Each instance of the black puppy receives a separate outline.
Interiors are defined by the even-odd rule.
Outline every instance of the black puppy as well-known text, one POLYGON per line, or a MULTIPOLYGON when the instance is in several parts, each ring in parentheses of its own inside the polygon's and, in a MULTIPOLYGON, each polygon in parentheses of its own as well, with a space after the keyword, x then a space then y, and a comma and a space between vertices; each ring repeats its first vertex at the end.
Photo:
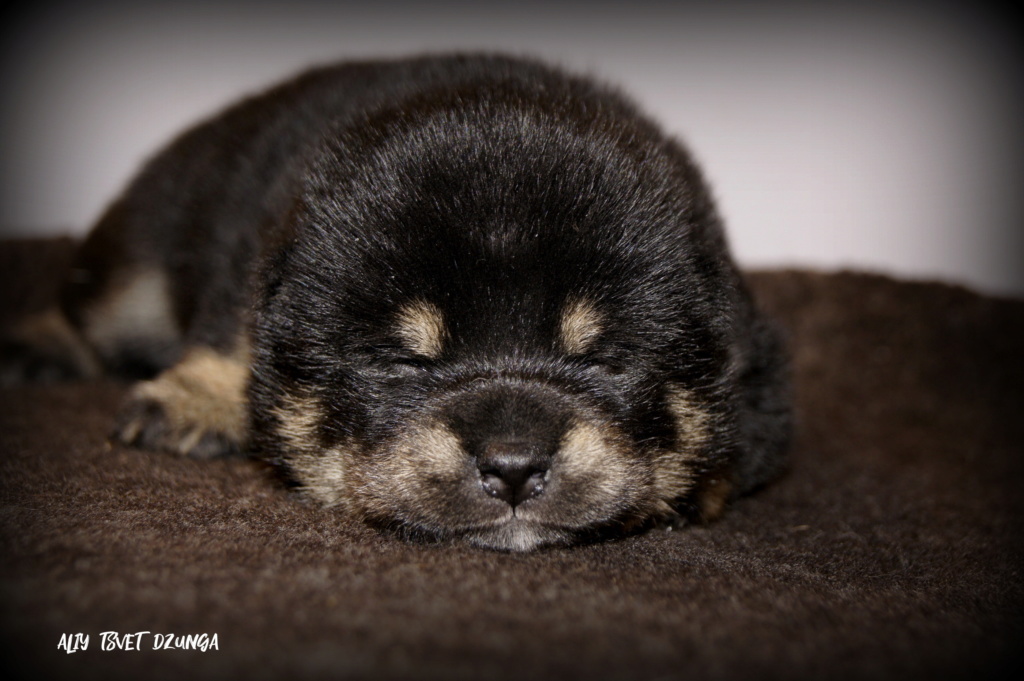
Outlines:
POLYGON ((64 287, 61 309, 36 318, 21 330, 34 347, 8 360, 8 372, 55 371, 87 376, 107 371, 144 375, 122 413, 115 437, 123 443, 201 457, 248 450, 275 463, 304 495, 413 536, 459 539, 510 551, 591 539, 680 518, 715 518, 729 499, 767 481, 778 471, 790 427, 783 352, 776 334, 755 309, 729 253, 707 188, 690 157, 617 92, 530 61, 478 55, 338 65, 316 70, 241 103, 180 137, 152 160, 107 211, 82 246, 64 287))

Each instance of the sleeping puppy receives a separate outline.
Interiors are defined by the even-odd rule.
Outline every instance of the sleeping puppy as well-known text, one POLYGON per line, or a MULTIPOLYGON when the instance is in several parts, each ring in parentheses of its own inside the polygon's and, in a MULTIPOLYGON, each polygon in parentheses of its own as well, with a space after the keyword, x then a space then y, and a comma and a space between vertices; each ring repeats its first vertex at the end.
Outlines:
POLYGON ((777 334, 755 308, 730 255, 708 190, 691 158, 617 92, 531 61, 485 56, 448 56, 389 62, 347 63, 314 70, 241 103, 187 132, 149 162, 100 220, 82 246, 64 285, 61 307, 32 320, 14 372, 89 376, 108 371, 142 377, 121 414, 115 437, 120 443, 203 458, 245 451, 273 462, 302 495, 412 537, 453 538, 496 549, 521 551, 600 538, 661 523, 717 517, 729 500, 770 480, 778 471, 790 427, 784 356, 777 334))

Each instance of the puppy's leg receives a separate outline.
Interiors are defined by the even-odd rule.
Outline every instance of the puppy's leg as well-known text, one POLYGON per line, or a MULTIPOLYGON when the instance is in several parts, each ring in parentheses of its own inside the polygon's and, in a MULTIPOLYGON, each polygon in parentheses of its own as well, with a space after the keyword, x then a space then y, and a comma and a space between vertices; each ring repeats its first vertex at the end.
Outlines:
POLYGON ((120 415, 114 438, 125 444, 166 451, 196 458, 209 458, 237 453, 245 443, 247 430, 246 389, 249 378, 248 349, 243 342, 234 351, 227 353, 205 346, 194 346, 186 350, 180 361, 151 380, 137 383, 120 415))
POLYGON ((148 377, 169 366, 181 355, 182 334, 174 313, 168 276, 160 266, 118 262, 94 264, 87 261, 72 269, 64 284, 61 302, 26 316, 0 332, 0 385, 94 378, 106 372, 133 377, 148 377), (88 281, 86 285, 74 279, 76 275, 88 281))
POLYGON ((101 362, 96 354, 58 308, 53 307, 25 317, 3 333, 0 339, 0 386, 10 386, 28 383, 45 383, 67 380, 98 377, 102 372, 101 362))

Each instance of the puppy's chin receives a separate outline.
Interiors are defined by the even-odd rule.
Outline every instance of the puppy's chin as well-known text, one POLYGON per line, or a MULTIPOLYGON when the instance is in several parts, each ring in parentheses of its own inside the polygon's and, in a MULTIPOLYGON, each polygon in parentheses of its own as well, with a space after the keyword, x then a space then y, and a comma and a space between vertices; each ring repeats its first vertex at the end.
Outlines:
POLYGON ((536 522, 509 514, 505 520, 486 527, 477 528, 466 532, 463 536, 463 540, 475 546, 499 551, 518 552, 526 552, 546 546, 568 545, 574 543, 575 536, 566 530, 544 526, 536 522))
POLYGON ((542 516, 516 510, 515 514, 511 512, 498 520, 447 534, 451 538, 477 547, 504 552, 529 552, 537 549, 585 544, 631 535, 655 525, 651 518, 636 516, 589 527, 571 527, 558 525, 545 520, 542 516))

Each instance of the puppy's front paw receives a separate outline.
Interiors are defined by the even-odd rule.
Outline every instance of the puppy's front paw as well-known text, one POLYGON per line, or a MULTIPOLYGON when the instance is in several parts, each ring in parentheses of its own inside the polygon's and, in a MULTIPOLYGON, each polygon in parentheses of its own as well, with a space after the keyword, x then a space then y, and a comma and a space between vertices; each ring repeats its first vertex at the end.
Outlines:
POLYGON ((167 451, 192 458, 207 459, 236 454, 240 447, 240 439, 231 430, 206 418, 196 419, 181 403, 136 395, 122 408, 113 437, 121 443, 147 449, 167 451))
POLYGON ((183 360, 153 380, 139 383, 121 412, 113 438, 124 444, 150 449, 167 451, 186 456, 205 459, 238 453, 244 444, 246 418, 244 396, 249 367, 214 351, 204 348, 191 351, 183 360))

